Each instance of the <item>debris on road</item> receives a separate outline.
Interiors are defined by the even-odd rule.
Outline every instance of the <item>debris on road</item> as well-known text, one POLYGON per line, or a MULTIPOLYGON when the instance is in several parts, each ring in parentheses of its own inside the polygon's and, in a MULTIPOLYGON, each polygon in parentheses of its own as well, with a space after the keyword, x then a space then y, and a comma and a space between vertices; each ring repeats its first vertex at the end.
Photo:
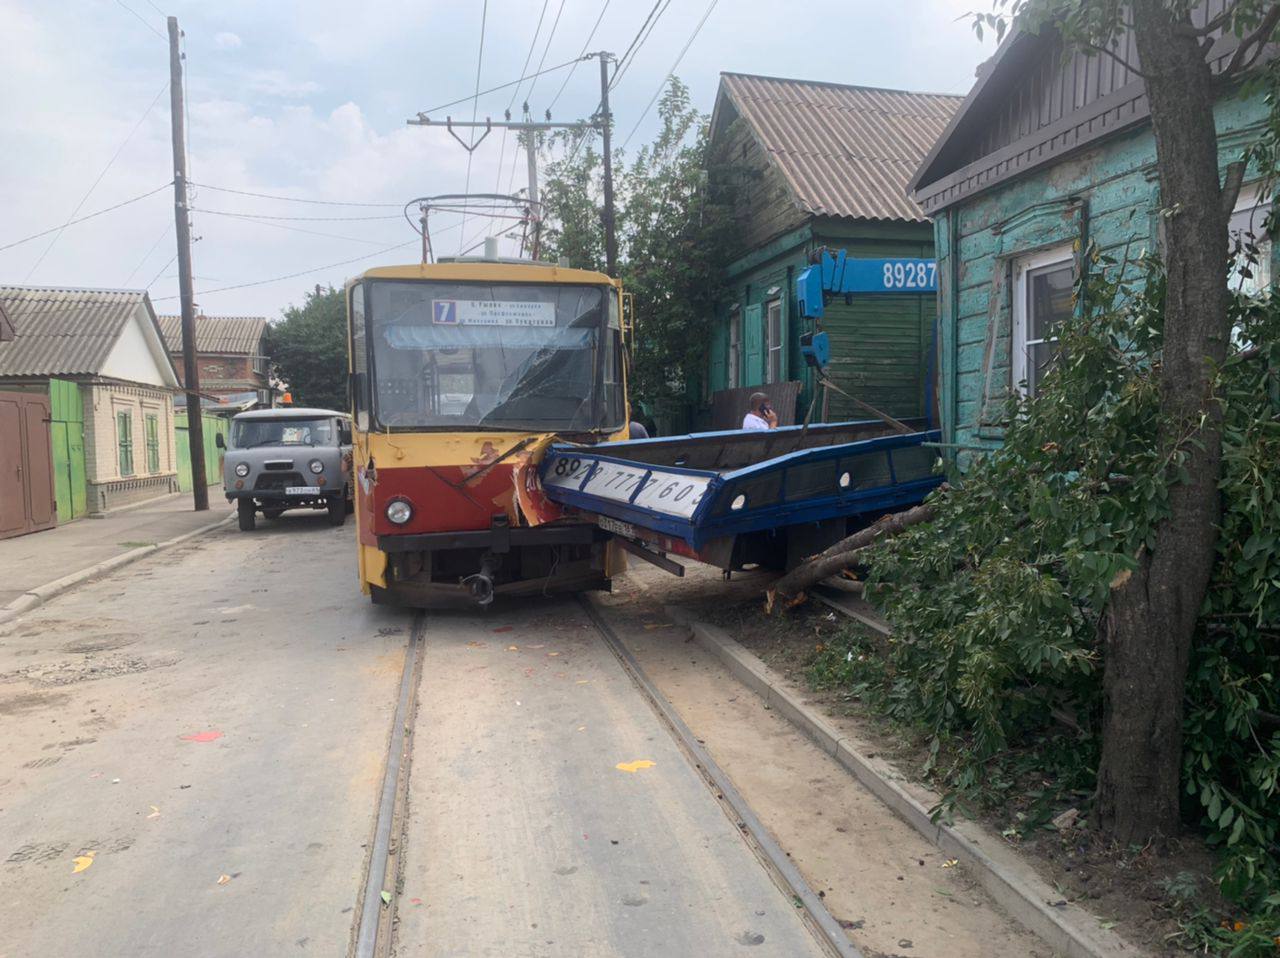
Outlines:
POLYGON ((96 851, 86 851, 83 855, 73 858, 73 874, 81 873, 86 870, 94 863, 94 859, 96 851))
POLYGON ((206 731, 180 736, 181 740, 201 743, 207 743, 223 737, 223 732, 216 730, 210 730, 206 731))
POLYGON ((630 762, 618 763, 615 768, 622 771, 630 773, 634 773, 639 770, 654 767, 657 763, 647 760, 638 760, 630 762))

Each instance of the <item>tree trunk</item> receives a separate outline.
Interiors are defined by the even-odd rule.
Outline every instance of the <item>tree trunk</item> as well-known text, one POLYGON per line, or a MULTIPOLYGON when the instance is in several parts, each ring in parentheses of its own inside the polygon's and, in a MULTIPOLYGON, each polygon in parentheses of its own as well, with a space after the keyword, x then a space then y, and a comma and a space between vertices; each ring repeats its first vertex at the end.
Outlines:
POLYGON ((936 514, 935 506, 929 502, 902 512, 885 516, 858 532, 845 538, 790 571, 776 581, 766 596, 766 612, 771 614, 777 603, 781 603, 783 609, 789 608, 803 600, 804 591, 815 583, 837 574, 857 560, 856 554, 883 539, 894 536, 919 523, 932 520, 936 514))
POLYGON ((1113 839, 1124 844, 1141 844, 1178 831, 1184 687, 1194 630, 1214 562, 1221 458, 1221 409, 1212 394, 1211 372, 1225 357, 1229 331, 1227 312, 1227 227, 1238 178, 1224 190, 1219 184, 1212 75, 1194 37, 1177 29, 1189 17, 1169 12, 1163 0, 1133 0, 1132 10, 1139 67, 1145 74, 1156 146, 1161 205, 1167 211, 1164 253, 1167 281, 1160 387, 1162 449, 1182 451, 1185 478, 1170 478, 1169 515, 1155 527, 1152 548, 1138 556, 1138 569, 1113 589, 1102 625, 1105 651, 1103 745, 1098 775, 1096 824, 1113 839))

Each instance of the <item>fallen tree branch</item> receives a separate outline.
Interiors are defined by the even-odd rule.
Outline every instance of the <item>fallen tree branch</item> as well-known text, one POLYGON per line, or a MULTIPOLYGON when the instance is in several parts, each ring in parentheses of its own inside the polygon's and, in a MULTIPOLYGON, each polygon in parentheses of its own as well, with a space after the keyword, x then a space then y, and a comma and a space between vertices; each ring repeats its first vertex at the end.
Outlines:
POLYGON ((931 502, 898 513, 885 516, 863 529, 837 543, 793 569, 776 581, 766 596, 766 614, 772 614, 774 607, 780 604, 782 608, 790 608, 803 602, 805 590, 816 583, 840 573, 857 560, 856 554, 884 539, 892 537, 915 525, 932 520, 936 514, 936 508, 931 502))

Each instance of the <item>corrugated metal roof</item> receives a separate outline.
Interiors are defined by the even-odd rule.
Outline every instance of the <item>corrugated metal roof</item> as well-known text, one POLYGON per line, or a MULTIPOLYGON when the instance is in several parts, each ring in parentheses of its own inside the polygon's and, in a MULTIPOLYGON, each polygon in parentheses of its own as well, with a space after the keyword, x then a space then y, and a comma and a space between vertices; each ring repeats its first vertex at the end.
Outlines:
MULTIPOLYGON (((196 352, 202 354, 255 356, 259 354, 262 335, 267 325, 266 317, 240 316, 210 316, 198 315, 196 319, 196 352)), ((172 355, 182 352, 181 317, 173 315, 161 315, 158 319, 167 349, 172 355)))
POLYGON ((937 137, 941 134, 964 97, 739 74, 723 73, 720 86, 782 172, 800 208, 814 215, 876 220, 920 222, 927 218, 908 194, 908 182, 937 137))
POLYGON ((94 375, 98 374, 126 323, 139 307, 147 304, 146 293, 142 291, 0 286, 0 303, 12 319, 16 334, 13 341, 0 344, 0 376, 94 375))

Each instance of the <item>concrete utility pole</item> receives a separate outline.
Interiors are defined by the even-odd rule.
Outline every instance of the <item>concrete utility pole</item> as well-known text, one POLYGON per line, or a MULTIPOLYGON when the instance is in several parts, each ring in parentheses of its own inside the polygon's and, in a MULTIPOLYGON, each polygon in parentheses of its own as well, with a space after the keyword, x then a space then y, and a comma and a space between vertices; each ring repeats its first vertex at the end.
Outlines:
POLYGON ((609 102, 609 87, 610 83, 608 64, 613 55, 603 51, 596 54, 599 59, 601 88, 600 116, 599 120, 602 137, 604 209, 603 213, 606 254, 606 271, 609 276, 617 277, 617 253, 611 147, 611 124, 612 120, 609 102))
POLYGON ((537 260, 540 250, 540 233, 542 217, 539 205, 537 158, 536 153, 536 138, 531 131, 524 137, 527 157, 527 172, 528 184, 527 195, 530 205, 530 209, 533 215, 531 253, 532 259, 537 260))
POLYGON ((186 396, 189 454, 192 477, 194 511, 206 511, 209 507, 199 387, 199 374, 196 358, 196 335, 189 218, 188 214, 183 99, 183 78, 180 47, 180 32, 176 16, 167 18, 170 59, 171 128, 174 175, 175 210, 183 351, 183 383, 186 396))

